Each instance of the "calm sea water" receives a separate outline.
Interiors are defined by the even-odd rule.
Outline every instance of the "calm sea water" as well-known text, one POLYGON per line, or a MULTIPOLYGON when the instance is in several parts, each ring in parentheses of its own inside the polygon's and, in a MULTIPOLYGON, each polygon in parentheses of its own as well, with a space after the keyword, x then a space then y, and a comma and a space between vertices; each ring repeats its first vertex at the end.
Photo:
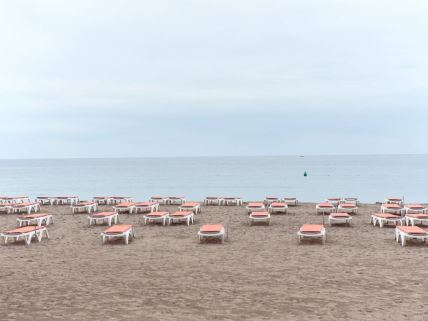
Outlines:
POLYGON ((245 157, 158 158, 108 159, 18 160, 0 160, 0 195, 28 195, 32 197, 43 195, 78 195, 84 200, 96 195, 120 195, 133 196, 135 200, 146 200, 152 195, 175 195, 186 196, 188 200, 201 200, 206 196, 240 196, 247 200, 262 200, 266 195, 281 196, 293 196, 303 201, 319 201, 332 196, 355 196, 366 202, 380 201, 386 196, 405 196, 407 202, 428 202, 428 155, 376 155, 371 156, 321 156, 245 157), (303 176, 305 170, 308 174, 307 178, 303 176))

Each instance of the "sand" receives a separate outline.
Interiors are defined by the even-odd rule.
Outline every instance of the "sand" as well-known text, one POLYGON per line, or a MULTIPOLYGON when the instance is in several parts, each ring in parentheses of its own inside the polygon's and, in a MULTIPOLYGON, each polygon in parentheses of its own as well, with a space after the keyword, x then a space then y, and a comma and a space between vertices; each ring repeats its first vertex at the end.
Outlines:
MULTIPOLYGON (((70 214, 70 208, 65 206, 44 206, 41 211, 54 214, 55 224, 49 227, 50 239, 37 243, 0 246, 0 320, 426 320, 428 311, 428 246, 410 245, 403 248, 393 240, 393 228, 375 228, 369 224, 369 213, 378 210, 379 205, 361 205, 359 214, 355 215, 352 227, 327 227, 327 243, 323 246, 312 242, 298 245, 296 233, 302 223, 321 223, 323 216, 315 215, 315 204, 305 204, 292 208, 288 215, 273 215, 271 226, 248 226, 245 208, 241 207, 203 207, 193 226, 143 226, 142 215, 121 215, 121 221, 136 225, 136 238, 129 245, 115 244, 101 246, 100 233, 106 226, 88 227, 86 214, 70 214), (224 244, 198 244, 196 233, 202 223, 226 223, 230 221, 229 240, 224 244)), ((4 230, 16 226, 16 215, 0 215, 0 228, 4 230)), ((165 207, 161 210, 174 210, 178 207, 165 207)), ((111 208, 103 206, 100 211, 111 208)))

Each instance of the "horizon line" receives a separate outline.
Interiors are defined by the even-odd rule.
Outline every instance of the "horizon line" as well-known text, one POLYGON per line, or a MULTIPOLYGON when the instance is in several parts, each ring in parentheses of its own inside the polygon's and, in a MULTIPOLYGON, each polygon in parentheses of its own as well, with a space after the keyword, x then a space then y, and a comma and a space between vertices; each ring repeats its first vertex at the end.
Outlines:
POLYGON ((184 156, 132 156, 118 157, 112 156, 102 157, 104 156, 96 157, 47 157, 25 158, 1 158, 0 156, 0 161, 11 161, 34 160, 80 160, 103 159, 162 159, 193 158, 247 158, 270 157, 312 157, 317 156, 321 157, 332 156, 337 156, 341 157, 346 156, 427 156, 428 153, 375 153, 371 154, 365 153, 359 154, 291 154, 269 155, 206 155, 184 156))

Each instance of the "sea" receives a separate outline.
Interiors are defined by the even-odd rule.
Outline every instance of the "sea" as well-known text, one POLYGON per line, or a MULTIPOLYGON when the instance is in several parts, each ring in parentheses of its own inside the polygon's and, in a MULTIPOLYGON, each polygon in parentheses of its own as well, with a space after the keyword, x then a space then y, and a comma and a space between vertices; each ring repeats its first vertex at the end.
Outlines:
POLYGON ((135 158, 51 159, 0 160, 0 195, 5 196, 27 195, 32 198, 39 196, 77 195, 83 200, 90 199, 94 196, 131 196, 137 201, 148 200, 152 195, 169 196, 184 196, 189 200, 202 200, 207 196, 228 196, 241 197, 245 200, 263 200, 266 196, 295 197, 304 202, 319 202, 328 197, 358 197, 360 201, 369 203, 380 202, 386 197, 404 197, 406 202, 419 203, 428 202, 428 155, 359 155, 315 156, 298 155, 294 156, 226 157, 135 158))

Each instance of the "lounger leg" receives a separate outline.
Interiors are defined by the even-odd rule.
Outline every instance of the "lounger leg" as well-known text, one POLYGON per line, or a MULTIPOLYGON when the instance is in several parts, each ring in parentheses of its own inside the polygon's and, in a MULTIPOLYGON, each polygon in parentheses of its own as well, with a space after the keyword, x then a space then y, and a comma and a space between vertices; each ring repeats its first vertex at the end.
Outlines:
POLYGON ((401 245, 404 247, 406 243, 406 237, 403 235, 401 235, 401 245))
POLYGON ((125 244, 128 244, 129 242, 129 234, 126 234, 125 237, 125 244))

